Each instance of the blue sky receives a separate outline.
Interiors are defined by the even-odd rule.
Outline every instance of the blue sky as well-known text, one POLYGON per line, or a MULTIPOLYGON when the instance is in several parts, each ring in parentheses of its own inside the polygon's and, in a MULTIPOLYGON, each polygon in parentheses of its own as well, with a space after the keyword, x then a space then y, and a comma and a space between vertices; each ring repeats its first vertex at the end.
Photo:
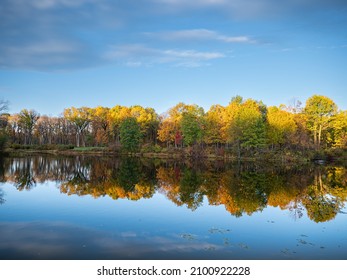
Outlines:
POLYGON ((15 113, 24 108, 36 110, 42 114, 57 115, 70 106, 90 106, 139 105, 152 107, 161 113, 180 102, 195 103, 207 109, 214 104, 226 105, 234 95, 261 100, 268 105, 288 104, 293 98, 304 101, 313 94, 323 94, 333 99, 341 109, 347 110, 347 0, 290 0, 286 1, 268 0, 114 0, 0 0, 0 98, 10 101, 10 112, 15 113))

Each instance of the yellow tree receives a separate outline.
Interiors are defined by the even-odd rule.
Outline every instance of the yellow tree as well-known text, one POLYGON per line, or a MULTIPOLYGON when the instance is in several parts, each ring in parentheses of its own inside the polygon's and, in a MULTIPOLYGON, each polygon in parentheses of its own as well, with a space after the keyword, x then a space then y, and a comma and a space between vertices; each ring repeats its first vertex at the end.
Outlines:
POLYGON ((224 124, 223 120, 223 116, 225 109, 223 106, 219 105, 213 105, 207 113, 206 112, 205 119, 206 128, 204 140, 207 144, 213 144, 217 146, 221 144, 226 142, 226 134, 222 133, 224 124))
POLYGON ((172 121, 168 118, 164 118, 160 123, 158 131, 158 140, 164 143, 166 142, 168 146, 175 141, 175 135, 174 133, 175 129, 175 125, 173 121, 172 121))
POLYGON ((73 107, 65 109, 63 114, 66 119, 72 123, 73 123, 76 129, 76 147, 80 147, 81 138, 83 146, 85 146, 85 142, 83 136, 84 136, 84 132, 88 126, 91 120, 91 109, 86 107, 77 108, 73 107))
POLYGON ((233 97, 228 105, 229 106, 226 106, 224 110, 221 110, 222 117, 222 121, 221 134, 226 143, 230 143, 234 141, 234 136, 230 133, 232 129, 232 126, 234 122, 236 115, 237 115, 242 103, 243 103, 243 99, 242 97, 237 95, 237 96, 233 97))
POLYGON ((94 132, 95 136, 95 139, 96 143, 101 144, 106 144, 108 140, 109 120, 108 122, 110 108, 99 106, 92 110, 92 114, 91 119, 94 132))
POLYGON ((142 135, 150 141, 155 139, 156 135, 157 128, 159 123, 159 118, 154 109, 152 108, 145 108, 141 106, 137 105, 136 106, 132 106, 129 108, 130 112, 130 116, 136 118, 137 121, 140 126, 142 135))
POLYGON ((181 102, 175 106, 169 109, 162 119, 162 122, 159 128, 158 133, 158 139, 163 142, 169 142, 174 141, 175 147, 181 144, 182 136, 182 131, 181 122, 184 114, 188 114, 198 119, 202 119, 204 115, 204 109, 195 104, 191 105, 187 105, 181 102))
POLYGON ((314 144, 317 150, 321 145, 322 134, 329 126, 330 121, 332 116, 336 114, 337 110, 336 104, 329 98, 325 96, 319 95, 314 95, 306 101, 306 105, 304 109, 305 114, 307 117, 308 123, 308 127, 313 134, 314 144))
POLYGON ((342 148, 346 148, 347 146, 347 111, 341 111, 334 116, 333 116, 331 121, 329 131, 328 129, 327 141, 334 147, 342 148))
POLYGON ((293 118, 293 114, 282 110, 275 106, 273 106, 268 108, 267 113, 268 128, 267 129, 267 138, 269 142, 273 147, 277 145, 281 146, 282 145, 289 142, 292 138, 292 134, 296 131, 296 126, 295 122, 293 118))
POLYGON ((239 105, 236 115, 235 115, 230 127, 230 140, 233 142, 237 149, 239 159, 241 156, 241 149, 245 148, 248 150, 253 149, 257 149, 261 148, 265 146, 266 138, 265 132, 266 132, 265 122, 266 118, 266 109, 264 105, 260 102, 250 99, 246 100, 246 101, 239 105))
POLYGON ((125 119, 131 116, 129 108, 124 106, 117 105, 110 109, 108 117, 109 125, 116 144, 120 144, 120 125, 124 119, 125 119))

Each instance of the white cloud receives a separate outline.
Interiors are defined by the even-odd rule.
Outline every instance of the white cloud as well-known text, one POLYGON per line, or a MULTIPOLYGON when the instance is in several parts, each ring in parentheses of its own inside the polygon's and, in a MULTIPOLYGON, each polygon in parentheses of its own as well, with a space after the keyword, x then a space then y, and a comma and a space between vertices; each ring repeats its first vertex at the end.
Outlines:
POLYGON ((93 0, 34 0, 32 1, 31 2, 32 6, 39 9, 48 9, 53 8, 58 6, 71 7, 77 7, 82 5, 88 2, 93 2, 93 0))
POLYGON ((71 53, 76 51, 78 49, 72 44, 67 42, 61 41, 57 41, 49 40, 51 41, 46 41, 38 43, 34 43, 26 46, 15 47, 11 49, 14 51, 20 54, 35 55, 54 54, 59 53, 63 54, 64 53, 71 53))
POLYGON ((233 37, 223 36, 219 36, 218 39, 219 40, 230 43, 255 43, 256 41, 252 39, 247 36, 237 36, 233 37))
POLYGON ((131 67, 141 67, 142 65, 143 64, 139 61, 129 61, 125 63, 126 66, 131 67))
POLYGON ((212 30, 206 29, 189 29, 185 30, 182 30, 162 32, 152 33, 148 32, 144 34, 146 35, 164 40, 170 40, 174 41, 183 40, 192 40, 190 41, 199 40, 210 40, 219 41, 227 43, 255 43, 256 41, 248 36, 228 36, 224 35, 212 30))
POLYGON ((185 50, 181 51, 171 50, 164 50, 166 51, 162 51, 162 52, 165 56, 177 58, 191 59, 196 60, 208 60, 212 59, 221 58, 225 56, 221 53, 217 52, 200 52, 193 50, 185 50))
POLYGON ((75 61, 75 57, 79 55, 81 50, 78 46, 73 44, 69 42, 56 40, 49 40, 47 41, 37 42, 19 46, 8 46, 0 47, 1 54, 3 54, 0 59, 0 65, 8 67, 15 67, 34 68, 49 67, 53 65, 57 65, 68 64, 75 61))
POLYGON ((206 6, 221 5, 226 4, 231 1, 225 0, 197 0, 193 1, 181 0, 151 0, 154 2, 166 4, 170 5, 185 6, 206 6))
POLYGON ((192 67, 196 67, 204 65, 202 62, 225 57, 224 53, 218 52, 204 52, 195 50, 159 49, 153 48, 149 48, 143 45, 136 44, 132 45, 127 45, 113 46, 105 53, 104 57, 106 60, 123 62, 126 66, 135 67, 146 65, 159 64, 170 63, 176 66, 192 67))
POLYGON ((304 11, 310 13, 317 9, 337 9, 346 8, 346 0, 288 0, 284 1, 272 0, 190 0, 148 0, 157 5, 164 7, 163 11, 165 12, 169 11, 173 12, 189 10, 204 9, 213 9, 226 14, 231 15, 235 18, 242 18, 267 17, 272 16, 274 17, 283 15, 294 14, 304 11))

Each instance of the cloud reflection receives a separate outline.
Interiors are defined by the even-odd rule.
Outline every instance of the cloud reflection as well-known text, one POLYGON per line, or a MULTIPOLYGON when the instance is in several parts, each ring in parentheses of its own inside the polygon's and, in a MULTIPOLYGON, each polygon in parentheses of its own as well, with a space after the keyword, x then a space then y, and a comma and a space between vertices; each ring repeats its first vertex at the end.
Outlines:
POLYGON ((53 260, 66 259, 207 259, 218 253, 218 257, 224 258, 228 258, 231 253, 226 250, 223 251, 223 247, 205 241, 199 242, 188 242, 178 236, 173 236, 167 237, 130 232, 109 232, 76 226, 72 224, 61 222, 2 222, 0 225, 0 259, 49 259, 53 260), (213 253, 206 251, 206 248, 213 248, 216 250, 213 253))

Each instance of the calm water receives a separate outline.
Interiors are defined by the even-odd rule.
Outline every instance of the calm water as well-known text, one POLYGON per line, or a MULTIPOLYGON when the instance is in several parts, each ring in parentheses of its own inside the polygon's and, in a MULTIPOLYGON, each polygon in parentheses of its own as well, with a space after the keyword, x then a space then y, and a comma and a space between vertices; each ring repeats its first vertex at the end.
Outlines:
POLYGON ((34 157, 30 158, 0 158, 0 259, 347 259, 347 169, 341 166, 271 167, 252 165, 234 165, 215 162, 194 164, 188 163, 144 161, 133 159, 117 159, 101 157, 34 157))

